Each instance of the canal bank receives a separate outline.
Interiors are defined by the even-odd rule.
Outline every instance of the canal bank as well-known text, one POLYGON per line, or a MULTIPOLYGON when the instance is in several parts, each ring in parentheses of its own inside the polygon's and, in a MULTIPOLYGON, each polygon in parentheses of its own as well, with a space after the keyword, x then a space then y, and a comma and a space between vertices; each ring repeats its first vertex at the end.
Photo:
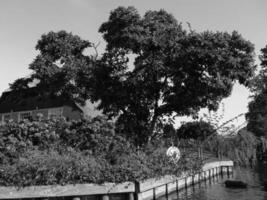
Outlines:
POLYGON ((165 195, 167 199, 169 194, 191 186, 207 180, 219 175, 229 174, 233 172, 233 161, 227 160, 221 161, 207 162, 202 168, 202 170, 196 173, 185 172, 179 177, 169 176, 165 176, 161 178, 151 179, 141 181, 120 183, 122 184, 107 183, 102 185, 90 184, 81 184, 61 186, 58 185, 54 186, 32 186, 19 189, 14 187, 0 187, 0 199, 21 199, 25 198, 30 199, 38 199, 59 198, 78 200, 82 199, 93 200, 111 200, 115 199, 128 200, 153 200, 165 195))
MULTIPOLYGON (((247 188, 229 188, 225 187, 225 181, 230 179, 227 176, 216 176, 209 181, 205 182, 201 182, 201 183, 192 187, 187 188, 187 190, 180 190, 179 193, 174 192, 170 194, 168 200, 238 200, 267 200, 267 190, 265 186, 267 179, 267 163, 259 163, 252 168, 236 166, 234 167, 234 171, 233 178, 231 174, 231 179, 241 181, 247 183, 247 188)), ((163 197, 157 200, 167 200, 163 197)))

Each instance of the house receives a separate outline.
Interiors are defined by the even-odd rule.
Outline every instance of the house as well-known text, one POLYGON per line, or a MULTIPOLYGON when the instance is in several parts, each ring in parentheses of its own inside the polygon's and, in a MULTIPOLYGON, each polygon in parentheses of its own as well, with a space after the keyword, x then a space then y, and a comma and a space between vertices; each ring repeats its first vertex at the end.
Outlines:
POLYGON ((16 91, 10 91, 4 92, 0 98, 0 122, 4 122, 7 120, 13 119, 15 121, 20 121, 24 119, 32 118, 36 118, 38 115, 42 114, 43 118, 47 119, 64 117, 64 118, 72 120, 76 120, 81 119, 84 115, 83 110, 74 102, 69 100, 65 100, 61 97, 48 95, 46 96, 35 95, 35 93, 29 93, 34 89, 30 88, 27 91, 27 95, 23 95, 16 91))

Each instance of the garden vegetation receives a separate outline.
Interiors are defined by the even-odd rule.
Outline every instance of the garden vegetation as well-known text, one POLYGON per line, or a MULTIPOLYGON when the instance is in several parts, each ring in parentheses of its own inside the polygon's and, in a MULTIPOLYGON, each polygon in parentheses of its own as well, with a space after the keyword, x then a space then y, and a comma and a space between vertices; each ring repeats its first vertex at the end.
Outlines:
POLYGON ((19 123, 9 122, 0 127, 0 185, 7 186, 16 186, 43 185, 89 183, 119 182, 132 181, 158 177, 168 174, 177 176, 181 173, 185 171, 191 172, 199 169, 201 165, 201 160, 189 158, 190 156, 183 154, 180 160, 176 163, 166 156, 166 151, 169 144, 159 140, 142 147, 138 148, 128 141, 122 136, 115 134, 115 128, 114 123, 108 121, 101 116, 96 118, 78 121, 68 122, 63 119, 59 120, 42 120, 32 121, 26 120, 19 123))

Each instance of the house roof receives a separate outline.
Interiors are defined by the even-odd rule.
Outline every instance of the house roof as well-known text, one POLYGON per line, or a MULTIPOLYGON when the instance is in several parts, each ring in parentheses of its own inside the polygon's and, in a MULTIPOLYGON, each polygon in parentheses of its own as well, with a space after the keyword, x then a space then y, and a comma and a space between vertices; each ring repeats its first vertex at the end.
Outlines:
POLYGON ((10 91, 4 92, 0 98, 0 113, 5 113, 22 111, 31 110, 50 108, 52 108, 64 106, 69 106, 76 110, 82 111, 75 103, 74 101, 66 100, 60 97, 53 95, 55 96, 49 95, 43 95, 41 96, 36 94, 32 88, 31 88, 24 92, 18 91, 10 91))

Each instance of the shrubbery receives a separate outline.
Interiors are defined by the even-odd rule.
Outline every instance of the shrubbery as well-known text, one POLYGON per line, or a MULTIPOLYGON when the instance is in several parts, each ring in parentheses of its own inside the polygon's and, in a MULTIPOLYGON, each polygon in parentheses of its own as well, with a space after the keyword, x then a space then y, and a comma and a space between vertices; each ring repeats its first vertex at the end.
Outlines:
POLYGON ((203 141, 204 140, 211 135, 217 133, 216 129, 210 123, 203 121, 195 121, 191 122, 188 122, 182 125, 177 131, 177 138, 190 139, 194 139, 203 141))
POLYGON ((247 131, 247 129, 243 128, 235 134, 229 135, 217 135, 217 137, 212 137, 204 142, 205 148, 207 150, 210 152, 217 152, 218 157, 225 157, 230 159, 234 161, 237 165, 248 166, 255 166, 258 160, 262 153, 262 152, 266 152, 267 148, 267 142, 266 138, 262 137, 257 137, 251 132, 247 131))
POLYGON ((11 122, 4 125, 0 126, 0 185, 9 186, 13 185, 18 186, 41 185, 60 184, 85 183, 121 182, 138 180, 170 174, 177 175, 185 170, 197 170, 200 166, 200 161, 193 159, 182 157, 178 163, 174 163, 167 158, 166 153, 167 145, 160 141, 138 148, 131 143, 122 136, 115 134, 114 124, 101 117, 91 119, 78 121, 68 122, 64 120, 53 120, 23 121, 19 123, 11 122))

